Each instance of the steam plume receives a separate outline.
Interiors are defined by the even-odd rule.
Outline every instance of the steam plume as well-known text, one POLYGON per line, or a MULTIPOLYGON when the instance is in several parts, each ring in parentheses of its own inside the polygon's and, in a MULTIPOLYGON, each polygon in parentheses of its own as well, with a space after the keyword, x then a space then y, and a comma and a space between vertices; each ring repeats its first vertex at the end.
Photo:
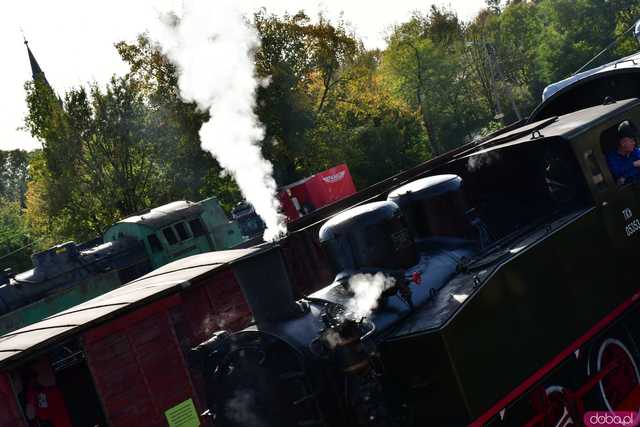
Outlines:
POLYGON ((250 390, 237 390, 231 400, 228 401, 225 409, 226 417, 235 424, 256 427, 260 427, 264 425, 258 416, 252 409, 256 406, 254 391, 250 390))
POLYGON ((377 308, 379 298, 384 291, 394 286, 395 282, 395 278, 386 276, 383 273, 379 272, 374 275, 370 274, 356 274, 349 279, 349 289, 355 294, 350 300, 346 310, 357 319, 369 316, 374 309, 377 308))
POLYGON ((204 1, 185 0, 181 17, 172 12, 161 14, 159 27, 151 32, 162 52, 176 65, 179 75, 180 96, 187 102, 195 102, 200 109, 210 113, 211 119, 202 126, 200 133, 202 148, 212 154, 224 169, 234 177, 246 199, 252 204, 267 226, 264 236, 266 240, 272 240, 286 232, 283 215, 279 213, 279 203, 276 197, 276 184, 272 176, 272 164, 263 158, 259 145, 264 136, 264 130, 255 113, 255 93, 258 85, 263 83, 255 76, 253 54, 260 44, 258 33, 246 20, 231 0, 204 1))

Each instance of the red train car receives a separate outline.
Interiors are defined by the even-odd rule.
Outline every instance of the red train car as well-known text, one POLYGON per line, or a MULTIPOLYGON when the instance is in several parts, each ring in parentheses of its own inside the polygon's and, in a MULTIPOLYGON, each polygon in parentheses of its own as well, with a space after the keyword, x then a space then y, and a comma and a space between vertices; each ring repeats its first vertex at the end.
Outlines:
POLYGON ((278 195, 283 211, 289 220, 292 221, 297 219, 324 206, 331 204, 355 193, 356 189, 346 164, 341 164, 334 167, 305 178, 304 179, 280 188, 278 195))
MULTIPOLYGON (((54 425, 93 426, 157 426, 174 425, 171 417, 207 425, 212 422, 204 415, 204 383, 198 372, 190 369, 188 361, 190 349, 219 329, 240 330, 250 322, 251 314, 235 276, 241 259, 245 261, 273 247, 269 245, 265 248, 251 248, 197 255, 167 265, 118 289, 0 338, 0 427, 31 426, 39 425, 36 420, 49 421, 54 425)), ((299 267, 293 267, 289 255, 301 250, 309 251, 309 241, 302 237, 278 246, 278 251, 288 268, 293 281, 303 285, 299 292, 305 292, 314 283, 300 276, 303 270, 313 272, 319 280, 325 280, 321 258, 314 265, 312 260, 299 267)))

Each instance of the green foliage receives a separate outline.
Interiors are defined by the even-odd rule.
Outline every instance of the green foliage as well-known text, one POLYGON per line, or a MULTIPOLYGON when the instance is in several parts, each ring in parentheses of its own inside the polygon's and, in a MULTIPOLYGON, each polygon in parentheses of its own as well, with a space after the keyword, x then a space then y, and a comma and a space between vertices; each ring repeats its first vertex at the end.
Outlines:
POLYGON ((465 51, 465 43, 462 26, 452 12, 433 7, 428 15, 416 13, 410 21, 395 28, 389 39, 389 45, 383 56, 381 71, 390 90, 420 114, 427 133, 432 152, 441 153, 458 145, 471 138, 475 130, 490 118, 490 111, 480 98, 472 95, 479 92, 481 88, 477 81, 472 78, 473 67, 465 51))
POLYGON ((0 151, 0 198, 6 201, 17 202, 24 208, 26 201, 25 199, 27 187, 28 169, 30 154, 26 151, 17 149, 12 151, 0 151))
POLYGON ((467 52, 472 59, 471 66, 480 85, 480 93, 494 115, 505 114, 504 122, 509 123, 518 119, 518 114, 523 115, 532 110, 539 101, 539 94, 543 88, 539 80, 538 64, 536 59, 538 38, 541 28, 536 4, 522 2, 509 4, 500 14, 481 13, 466 30, 467 52))
POLYGON ((74 89, 66 94, 64 103, 57 103, 48 89, 35 84, 28 87, 29 114, 26 121, 27 127, 43 141, 42 157, 33 162, 33 181, 30 185, 27 214, 31 223, 44 225, 50 235, 79 239, 85 239, 100 233, 103 228, 124 216, 150 206, 163 191, 159 160, 153 135, 148 132, 149 122, 155 119, 153 110, 148 109, 131 79, 114 77, 104 90, 94 85, 88 94, 84 88, 74 89), (33 217, 37 214, 46 216, 48 220, 33 217), (48 101, 49 109, 39 108, 48 101))
POLYGON ((143 99, 148 111, 149 119, 146 124, 146 131, 153 144, 158 165, 157 172, 162 183, 160 192, 155 195, 154 204, 169 202, 176 199, 198 200, 202 195, 207 196, 214 194, 204 189, 209 187, 211 180, 207 178, 212 170, 220 172, 220 167, 214 159, 201 149, 198 133, 203 122, 208 119, 208 115, 197 110, 195 104, 183 102, 179 96, 175 67, 157 50, 146 36, 140 35, 135 43, 120 42, 115 46, 124 61, 129 64, 131 70, 128 77, 137 91, 143 99))
POLYGON ((317 23, 312 23, 309 17, 302 12, 292 16, 286 14, 281 17, 268 14, 263 10, 255 15, 254 21, 261 38, 261 47, 256 54, 256 70, 259 77, 268 78, 269 85, 259 88, 257 95, 258 104, 257 115, 267 130, 262 152, 274 164, 274 177, 281 186, 294 181, 318 170, 306 159, 310 143, 309 135, 328 108, 328 103, 337 89, 346 82, 345 71, 362 46, 349 34, 344 23, 332 24, 321 16, 317 23))
MULTIPOLYGON (((614 39, 615 21, 615 14, 607 0, 543 0, 538 6, 538 11, 543 27, 537 54, 540 64, 541 78, 545 81, 555 81, 568 77, 601 50, 614 39)), ((612 53, 607 53, 601 59, 602 63, 613 59, 612 53)))
MULTIPOLYGON (((276 183, 284 185, 339 163, 347 163, 360 189, 527 115, 538 104, 543 87, 568 76, 630 27, 640 15, 640 6, 633 0, 540 0, 535 2, 487 0, 487 7, 469 24, 462 23, 451 9, 434 7, 418 12, 392 30, 385 51, 368 51, 343 21, 331 22, 321 15, 314 21, 303 12, 276 16, 263 9, 252 17, 261 39, 261 46, 255 53, 256 74, 270 83, 258 88, 256 113, 267 131, 261 145, 264 156, 273 163, 276 183)), ((39 238, 25 241, 38 249, 69 239, 83 240, 99 233, 106 225, 140 209, 179 199, 197 200, 214 194, 228 212, 241 198, 238 187, 211 156, 200 149, 199 129, 209 116, 179 97, 176 69, 143 34, 134 43, 119 42, 115 48, 131 70, 125 77, 114 77, 106 87, 74 88, 59 99, 43 79, 26 84, 29 112, 25 122, 32 134, 43 142, 42 150, 28 156, 23 152, 0 152, 0 197, 4 199, 3 215, 19 219, 25 235, 39 238)), ((637 51, 636 42, 628 36, 594 65, 637 51)))
POLYGON ((428 158, 425 134, 417 115, 403 102, 390 96, 390 92, 379 82, 379 52, 367 52, 342 22, 332 24, 321 16, 315 24, 303 13, 282 16, 268 15, 263 11, 254 16, 263 43, 256 56, 257 71, 261 77, 269 76, 270 84, 258 90, 258 115, 266 127, 266 136, 263 146, 264 155, 273 162, 275 178, 279 184, 286 184, 340 163, 348 163, 358 187, 362 188, 428 158))
POLYGON ((307 156, 310 163, 320 170, 342 163, 347 163, 358 188, 366 187, 429 158, 429 152, 426 142, 426 135, 419 116, 400 100, 396 99, 383 86, 377 68, 380 56, 374 52, 367 52, 354 59, 353 64, 345 72, 344 83, 339 86, 328 100, 325 112, 318 118, 315 129, 309 134, 311 142, 307 156))
POLYGON ((0 271, 8 268, 12 268, 14 272, 20 272, 30 268, 30 247, 34 242, 31 238, 20 205, 19 201, 10 201, 0 197, 0 271))

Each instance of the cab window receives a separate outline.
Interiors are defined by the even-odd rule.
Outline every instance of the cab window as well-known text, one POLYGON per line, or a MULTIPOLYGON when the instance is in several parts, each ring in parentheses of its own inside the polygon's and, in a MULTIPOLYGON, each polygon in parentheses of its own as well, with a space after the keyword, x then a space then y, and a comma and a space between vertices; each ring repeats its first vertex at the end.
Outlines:
POLYGON ((163 234, 167 241, 170 245, 174 245, 178 243, 178 240, 176 235, 172 227, 167 227, 162 230, 163 234))
POLYGON ((176 224, 175 223, 174 227, 177 232, 180 239, 181 240, 186 240, 190 238, 191 236, 188 231, 185 223, 184 222, 180 222, 176 224))

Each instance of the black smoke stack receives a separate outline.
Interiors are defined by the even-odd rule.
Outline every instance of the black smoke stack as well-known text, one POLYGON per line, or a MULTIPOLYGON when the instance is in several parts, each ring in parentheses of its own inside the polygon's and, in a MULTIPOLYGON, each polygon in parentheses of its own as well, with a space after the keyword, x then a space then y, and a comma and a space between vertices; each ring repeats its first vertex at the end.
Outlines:
POLYGON ((285 263, 279 246, 273 246, 239 261, 234 268, 235 277, 240 286, 252 312, 257 325, 261 329, 271 324, 287 320, 299 316, 303 313, 301 306, 297 304, 294 298, 291 284, 285 263))

